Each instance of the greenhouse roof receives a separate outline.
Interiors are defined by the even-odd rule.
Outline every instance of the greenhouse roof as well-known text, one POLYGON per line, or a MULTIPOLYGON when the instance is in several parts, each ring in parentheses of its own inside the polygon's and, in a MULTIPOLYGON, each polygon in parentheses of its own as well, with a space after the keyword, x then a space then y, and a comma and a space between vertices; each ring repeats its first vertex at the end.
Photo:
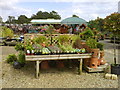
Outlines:
POLYGON ((68 18, 67 18, 61 21, 61 24, 87 24, 87 20, 86 22, 84 19, 76 17, 70 17, 68 18))

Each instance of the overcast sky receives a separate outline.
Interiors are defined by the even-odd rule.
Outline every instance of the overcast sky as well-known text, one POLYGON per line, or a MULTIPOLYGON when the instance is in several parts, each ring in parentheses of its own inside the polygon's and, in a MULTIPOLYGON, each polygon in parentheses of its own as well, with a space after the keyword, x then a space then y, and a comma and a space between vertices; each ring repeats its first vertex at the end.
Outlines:
POLYGON ((74 14, 78 15, 81 18, 85 19, 87 21, 94 19, 96 19, 98 17, 105 18, 106 16, 112 14, 110 13, 118 12, 118 4, 119 0, 102 0, 104 1, 98 0, 0 0, 0 16, 2 16, 3 20, 6 21, 9 15, 10 16, 15 16, 17 18, 20 14, 28 16, 26 17, 31 17, 32 14, 36 14, 39 10, 44 11, 45 11, 49 12, 53 10, 57 11, 60 16, 61 14, 62 19, 72 16, 74 14))

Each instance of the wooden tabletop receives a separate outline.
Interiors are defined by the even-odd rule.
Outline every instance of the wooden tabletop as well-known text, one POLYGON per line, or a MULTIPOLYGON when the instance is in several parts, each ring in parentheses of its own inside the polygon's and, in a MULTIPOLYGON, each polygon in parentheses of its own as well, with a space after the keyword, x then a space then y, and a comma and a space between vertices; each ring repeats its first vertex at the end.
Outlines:
POLYGON ((61 60, 70 59, 74 59, 87 58, 91 58, 92 53, 91 55, 91 53, 86 53, 84 54, 65 54, 51 55, 26 55, 25 57, 27 62, 28 61, 37 61, 40 60, 38 61, 49 60, 61 60))

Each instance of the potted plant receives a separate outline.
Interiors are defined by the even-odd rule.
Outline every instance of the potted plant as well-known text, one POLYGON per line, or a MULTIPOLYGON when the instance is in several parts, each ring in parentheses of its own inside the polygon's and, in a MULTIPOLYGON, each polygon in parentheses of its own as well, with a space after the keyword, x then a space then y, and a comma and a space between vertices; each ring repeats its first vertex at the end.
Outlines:
POLYGON ((7 63, 13 64, 14 61, 17 61, 17 58, 15 54, 9 54, 6 61, 7 61, 7 63))
POLYGON ((14 54, 10 54, 9 56, 8 54, 7 61, 8 63, 12 64, 15 69, 20 69, 21 67, 20 63, 19 63, 16 55, 14 54))
MULTIPOLYGON (((36 44, 41 44, 36 46, 41 49, 41 54, 45 54, 42 52, 44 52, 43 48, 44 50, 47 45, 48 47, 48 39, 43 35, 36 37, 33 39, 33 42, 36 44)), ((49 67, 48 61, 46 60, 47 61, 42 61, 41 66, 42 69, 48 69, 49 67)), ((49 53, 48 50, 47 53, 49 53)), ((45 53, 46 53, 46 52, 45 51, 45 53)))
POLYGON ((15 50, 18 51, 24 51, 24 44, 22 43, 17 43, 15 46, 15 50))
POLYGON ((88 27, 84 30, 86 31, 83 31, 83 32, 79 34, 82 39, 85 40, 86 40, 86 39, 91 37, 91 39, 94 35, 93 31, 89 28, 88 27))
POLYGON ((98 43, 97 46, 100 50, 100 57, 98 61, 98 67, 99 65, 103 65, 107 62, 104 60, 104 49, 103 51, 104 44, 102 43, 98 43))
POLYGON ((18 61, 20 64, 22 68, 25 64, 25 53, 22 51, 20 51, 18 55, 18 61))
POLYGON ((26 55, 32 55, 32 51, 33 49, 32 45, 26 45, 25 47, 26 51, 26 55))
POLYGON ((97 47, 97 41, 95 39, 89 38, 88 38, 86 42, 86 43, 90 48, 90 52, 92 53, 92 57, 90 61, 90 67, 93 68, 97 68, 98 61, 99 49, 97 47))

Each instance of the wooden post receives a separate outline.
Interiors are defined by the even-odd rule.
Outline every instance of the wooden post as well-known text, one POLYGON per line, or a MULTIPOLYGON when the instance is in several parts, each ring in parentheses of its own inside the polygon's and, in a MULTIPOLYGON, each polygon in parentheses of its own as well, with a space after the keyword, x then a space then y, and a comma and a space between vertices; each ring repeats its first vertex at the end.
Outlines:
POLYGON ((39 61, 36 61, 36 78, 38 78, 39 74, 39 61))
POLYGON ((78 60, 80 61, 79 68, 79 72, 81 76, 82 73, 82 65, 83 59, 82 58, 78 60))

